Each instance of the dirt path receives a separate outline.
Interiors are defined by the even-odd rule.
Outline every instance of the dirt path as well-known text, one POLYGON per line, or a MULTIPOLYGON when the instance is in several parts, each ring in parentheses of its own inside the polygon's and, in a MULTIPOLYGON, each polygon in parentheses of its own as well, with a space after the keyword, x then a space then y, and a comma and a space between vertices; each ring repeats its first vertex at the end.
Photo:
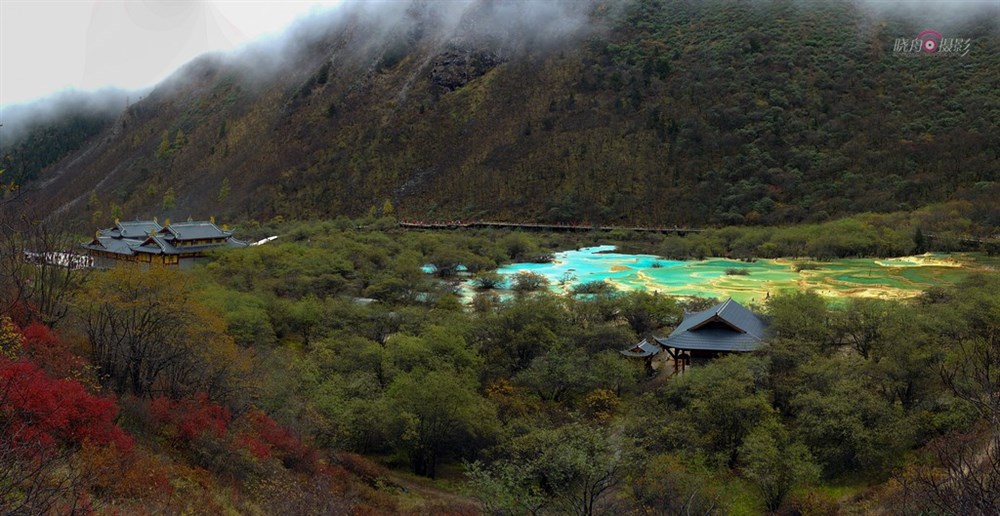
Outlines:
POLYGON ((480 506, 479 501, 474 498, 448 491, 432 485, 432 480, 415 479, 405 476, 394 471, 389 471, 386 476, 391 483, 409 492, 415 493, 430 502, 438 501, 445 502, 459 506, 465 505, 475 507, 477 510, 480 506))

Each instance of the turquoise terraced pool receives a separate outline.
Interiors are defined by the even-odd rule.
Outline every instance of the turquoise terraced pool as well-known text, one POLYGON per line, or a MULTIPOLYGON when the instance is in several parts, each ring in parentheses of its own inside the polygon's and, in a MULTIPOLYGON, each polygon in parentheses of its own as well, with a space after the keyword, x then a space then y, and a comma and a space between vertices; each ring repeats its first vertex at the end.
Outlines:
MULTIPOLYGON (((655 256, 616 253, 614 246, 605 245, 555 253, 553 262, 544 264, 516 263, 497 269, 500 274, 509 277, 520 271, 529 271, 546 276, 553 292, 568 292, 573 286, 587 282, 605 280, 621 290, 644 290, 679 296, 731 297, 741 302, 761 301, 770 294, 792 290, 810 290, 831 298, 852 297, 903 298, 913 296, 930 287, 956 284, 971 272, 960 260, 949 255, 927 255, 888 259, 844 259, 822 262, 803 260, 761 260, 751 263, 719 258, 696 261, 674 261, 655 256), (729 269, 743 269, 748 275, 726 274, 729 269)), ((462 288, 471 294, 471 287, 467 282, 462 288)))

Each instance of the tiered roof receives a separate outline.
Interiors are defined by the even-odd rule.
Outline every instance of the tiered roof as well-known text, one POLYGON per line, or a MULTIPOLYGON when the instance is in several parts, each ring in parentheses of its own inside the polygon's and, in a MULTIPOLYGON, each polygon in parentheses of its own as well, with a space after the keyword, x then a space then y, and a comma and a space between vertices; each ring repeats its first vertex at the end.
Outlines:
POLYGON ((161 226, 155 221, 143 221, 138 220, 126 222, 116 221, 115 226, 111 228, 100 230, 92 241, 82 245, 87 249, 131 256, 138 254, 173 255, 197 253, 224 246, 233 247, 245 247, 250 244, 233 238, 232 232, 220 228, 210 221, 189 221, 161 226), (199 243, 194 241, 208 241, 199 243))

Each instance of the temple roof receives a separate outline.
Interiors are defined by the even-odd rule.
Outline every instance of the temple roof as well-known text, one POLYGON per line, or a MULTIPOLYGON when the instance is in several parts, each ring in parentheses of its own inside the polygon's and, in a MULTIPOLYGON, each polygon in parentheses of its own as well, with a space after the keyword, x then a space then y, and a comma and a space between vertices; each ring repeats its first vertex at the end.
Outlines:
POLYGON ((159 232, 165 234, 169 234, 178 240, 211 239, 217 239, 229 237, 232 233, 221 229, 212 222, 200 221, 196 222, 190 221, 189 222, 173 223, 161 229, 159 232))
POLYGON ((766 335, 766 328, 763 322, 754 314, 730 298, 726 301, 701 312, 686 314, 680 325, 667 338, 653 337, 660 345, 677 349, 729 352, 742 352, 754 350, 766 335))
POLYGON ((159 231, 163 228, 155 221, 146 221, 136 220, 124 222, 116 221, 115 226, 109 229, 101 230, 101 233, 117 238, 143 238, 152 231, 159 231))
POLYGON ((643 339, 641 342, 629 349, 620 351, 621 354, 630 357, 644 358, 653 356, 660 352, 661 348, 655 344, 643 339))
POLYGON ((143 221, 137 220, 128 222, 116 222, 114 227, 97 231, 97 235, 91 242, 82 244, 85 249, 108 252, 125 255, 144 254, 163 254, 172 255, 198 253, 221 247, 245 247, 250 244, 233 238, 231 231, 221 229, 211 221, 191 221, 160 226, 156 221, 143 221), (180 245, 190 240, 217 240, 196 245, 180 245))
POLYGON ((95 240, 88 244, 84 244, 84 247, 90 249, 102 250, 119 254, 130 255, 134 254, 129 244, 129 240, 120 238, 114 238, 110 236, 98 236, 95 240))

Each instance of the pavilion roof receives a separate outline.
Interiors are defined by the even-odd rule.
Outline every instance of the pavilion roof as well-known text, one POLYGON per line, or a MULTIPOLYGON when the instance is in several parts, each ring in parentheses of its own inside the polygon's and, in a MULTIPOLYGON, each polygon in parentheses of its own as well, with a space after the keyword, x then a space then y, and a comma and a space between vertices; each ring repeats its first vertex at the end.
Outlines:
POLYGON ((625 356, 630 357, 644 358, 653 356, 657 354, 661 351, 660 347, 654 343, 652 343, 645 339, 643 340, 631 348, 625 350, 621 350, 620 353, 625 356))
POLYGON ((726 352, 742 352, 755 350, 766 335, 766 326, 760 318, 731 298, 706 310, 685 315, 680 325, 667 338, 657 337, 653 338, 662 346, 685 350, 700 350, 726 352))

